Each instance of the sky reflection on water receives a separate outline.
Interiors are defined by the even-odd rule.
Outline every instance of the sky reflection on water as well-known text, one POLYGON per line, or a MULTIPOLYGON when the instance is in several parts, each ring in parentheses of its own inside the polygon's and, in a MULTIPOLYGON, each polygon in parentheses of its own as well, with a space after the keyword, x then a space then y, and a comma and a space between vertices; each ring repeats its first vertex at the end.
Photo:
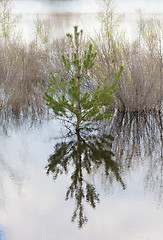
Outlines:
POLYGON ((101 171, 97 171, 96 182, 96 189, 100 196, 100 202, 95 210, 86 204, 85 209, 87 216, 89 220, 82 230, 78 230, 76 224, 71 223, 71 219, 75 204, 74 200, 65 201, 65 196, 67 189, 70 185, 71 170, 66 176, 58 176, 57 180, 54 182, 51 175, 47 177, 45 166, 50 155, 53 154, 54 148, 57 141, 54 137, 64 132, 64 128, 55 121, 46 124, 39 128, 35 128, 28 130, 13 130, 8 132, 8 136, 1 136, 1 144, 0 148, 1 156, 1 169, 3 174, 1 180, 1 188, 4 187, 4 191, 1 191, 1 199, 3 199, 3 204, 0 209, 0 222, 9 229, 14 240, 19 239, 46 239, 50 240, 57 239, 89 239, 109 239, 124 240, 129 239, 133 240, 144 239, 142 240, 154 239, 161 240, 163 236, 162 221, 163 223, 163 204, 162 199, 158 198, 160 188, 148 188, 154 180, 158 180, 156 185, 161 187, 162 176, 160 172, 161 169, 158 164, 162 162, 161 153, 162 148, 160 138, 161 131, 160 124, 151 117, 151 121, 148 121, 147 129, 143 124, 141 130, 141 136, 136 133, 132 136, 130 133, 132 126, 138 130, 143 122, 143 116, 135 116, 129 125, 125 127, 119 123, 124 123, 125 119, 119 117, 119 122, 110 129, 105 129, 114 135, 114 139, 112 150, 115 155, 114 160, 118 162, 122 173, 122 178, 126 186, 125 191, 117 181, 113 183, 112 188, 108 188, 105 176, 101 171), (137 117, 142 119, 137 127, 136 123, 137 117), (141 151, 137 151, 137 144, 141 143, 141 151), (133 136, 136 140, 134 149, 132 140, 133 136), (151 164, 159 167, 150 169, 151 164), (11 167, 3 170, 5 164, 11 167), (16 173, 11 178, 11 170, 16 173), (148 174, 148 181, 146 181, 147 174, 149 170, 152 172, 148 174), (20 182, 17 182, 17 176, 20 176, 20 182), (156 178, 160 175, 160 179, 156 178), (142 129, 145 130, 143 134, 142 129), (146 129, 148 130, 148 135, 146 129))
POLYGON ((70 184, 66 192, 65 201, 74 198, 75 200, 75 208, 72 215, 72 222, 77 221, 79 228, 83 227, 83 226, 88 220, 87 216, 85 212, 85 205, 87 202, 94 210, 100 201, 100 196, 96 189, 96 176, 97 174, 99 179, 99 173, 106 178, 102 185, 107 185, 108 191, 116 180, 124 190, 125 188, 125 184, 122 179, 120 169, 118 164, 113 159, 114 154, 111 152, 113 139, 111 135, 103 134, 93 134, 87 130, 86 134, 79 133, 74 136, 67 139, 56 144, 54 148, 54 153, 49 157, 48 161, 47 170, 47 174, 52 173, 54 181, 62 174, 67 174, 71 172, 70 184))
MULTIPOLYGON (((125 191, 120 183, 115 180, 111 187, 107 183, 105 174, 101 171, 97 171, 96 182, 96 189, 100 197, 100 201, 95 210, 85 203, 85 211, 89 220, 82 230, 78 230, 75 224, 70 223, 75 204, 74 199, 65 202, 65 196, 67 189, 71 183, 71 171, 65 176, 58 176, 57 181, 54 182, 51 175, 47 177, 45 168, 50 155, 52 155, 57 141, 54 137, 59 136, 64 134, 64 129, 55 120, 38 128, 32 128, 28 131, 24 129, 20 130, 15 129, 7 132, 7 135, 1 135, 0 156, 0 223, 7 227, 10 231, 12 240, 28 240, 45 239, 52 240, 56 239, 65 240, 105 239, 118 240, 156 240, 163 240, 163 230, 162 226, 163 218, 163 195, 162 134, 161 117, 136 115, 128 116, 119 115, 118 120, 116 119, 111 129, 107 128, 107 133, 111 134, 114 138, 112 149, 115 155, 114 160, 118 165, 124 182, 126 187, 125 191)), ((137 8, 143 7, 146 10, 159 10, 163 9, 163 5, 162 1, 126 1, 118 1, 120 11, 133 11, 137 8)), ((80 23, 82 18, 69 16, 69 23, 66 19, 60 21, 57 29, 63 29, 66 33, 75 23, 80 23)), ((18 1, 20 10, 23 3, 25 12, 30 12, 34 10, 44 11, 43 3, 37 2, 33 4, 21 1, 18 1)), ((56 10, 72 10, 72 5, 65 9, 60 4, 56 10)), ((73 4, 73 10, 78 10, 73 4)), ((91 23, 93 27, 94 16, 91 23)), ((88 18, 85 18, 86 23, 88 22, 88 18)), ((129 17, 126 22, 130 21, 129 17)))
MULTIPOLYGON (((94 13, 98 10, 100 5, 98 0, 69 0, 63 1, 65 0, 57 1, 35 0, 31 1, 25 0, 24 1, 14 0, 15 6, 15 11, 18 12, 38 12, 42 13, 53 12, 61 12, 90 13, 94 13)), ((121 12, 130 12, 134 11, 138 9, 141 9, 145 11, 162 11, 163 7, 163 2, 160 0, 136 0, 132 1, 126 0, 117 0, 115 1, 117 8, 117 10, 121 12)))
MULTIPOLYGON (((74 25, 77 25, 84 30, 85 34, 90 36, 94 36, 96 30, 98 32, 100 28, 100 23, 97 19, 97 11, 99 11, 101 5, 99 1, 94 0, 86 1, 88 0, 60 1, 37 1, 33 0, 29 1, 24 1, 14 0, 13 9, 13 13, 19 13, 23 16, 18 27, 21 32, 23 28, 23 39, 31 40, 31 38, 34 34, 34 26, 33 22, 36 21, 36 14, 41 14, 45 18, 49 18, 48 14, 51 14, 52 34, 53 38, 63 37, 67 33, 72 31, 74 25)), ((163 13, 163 2, 158 0, 156 1, 153 0, 149 1, 145 0, 141 1, 117 0, 115 3, 115 9, 120 15, 120 28, 126 32, 126 36, 130 39, 134 38, 137 31, 137 26, 136 22, 138 18, 138 10, 142 10, 144 14, 144 12, 163 13)))

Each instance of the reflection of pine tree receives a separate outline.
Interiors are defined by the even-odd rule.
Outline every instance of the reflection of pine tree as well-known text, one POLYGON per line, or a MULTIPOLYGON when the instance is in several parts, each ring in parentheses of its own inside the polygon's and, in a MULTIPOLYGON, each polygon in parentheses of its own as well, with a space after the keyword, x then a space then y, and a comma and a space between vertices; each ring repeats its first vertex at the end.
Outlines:
POLYGON ((90 204, 91 208, 95 208, 97 203, 100 201, 99 196, 94 185, 86 180, 84 176, 91 174, 92 170, 103 169, 103 175, 105 175, 107 179, 111 176, 117 180, 123 188, 126 188, 121 177, 118 165, 115 161, 112 160, 113 153, 111 152, 112 142, 112 137, 107 135, 98 136, 96 135, 90 135, 82 136, 77 132, 77 140, 72 138, 69 142, 65 142, 57 143, 55 146, 54 154, 50 156, 48 160, 47 173, 52 173, 55 180, 60 174, 67 173, 72 166, 73 170, 71 177, 71 183, 67 191, 66 196, 66 200, 74 197, 76 205, 72 218, 72 222, 76 220, 74 219, 78 219, 78 226, 82 227, 84 223, 88 220, 84 212, 84 201, 90 204))

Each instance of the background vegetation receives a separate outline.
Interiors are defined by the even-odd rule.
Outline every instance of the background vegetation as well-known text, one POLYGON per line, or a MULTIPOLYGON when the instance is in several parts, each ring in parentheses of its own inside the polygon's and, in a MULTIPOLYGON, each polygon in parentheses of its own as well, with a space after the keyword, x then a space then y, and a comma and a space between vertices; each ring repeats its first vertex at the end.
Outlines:
MULTIPOLYGON (((114 73, 118 71, 120 66, 124 65, 124 70, 113 97, 114 97, 114 102, 111 109, 117 109, 122 112, 125 111, 133 112, 156 111, 162 111, 163 89, 163 65, 162 52, 163 30, 163 21, 155 16, 143 16, 139 13, 137 27, 137 35, 131 42, 126 38, 125 33, 121 31, 118 25, 118 17, 112 0, 102 0, 102 9, 98 16, 101 24, 101 28, 100 32, 95 34, 93 38, 89 36, 85 39, 88 45, 91 43, 97 53, 96 60, 93 67, 87 76, 87 80, 83 84, 91 94, 98 85, 103 86, 105 77, 107 79, 107 83, 111 84, 114 78, 114 73), (89 82, 89 78, 93 80, 89 82)), ((0 74, 0 112, 2 121, 10 121, 10 119, 20 121, 26 118, 35 119, 41 119, 48 116, 48 114, 43 96, 51 72, 68 81, 69 76, 68 72, 64 70, 64 65, 62 59, 62 55, 72 54, 69 41, 65 38, 54 39, 51 34, 51 25, 48 19, 45 20, 38 16, 34 24, 35 26, 33 37, 30 42, 25 41, 17 26, 21 19, 12 14, 11 0, 3 0, 0 3, 0 74)))

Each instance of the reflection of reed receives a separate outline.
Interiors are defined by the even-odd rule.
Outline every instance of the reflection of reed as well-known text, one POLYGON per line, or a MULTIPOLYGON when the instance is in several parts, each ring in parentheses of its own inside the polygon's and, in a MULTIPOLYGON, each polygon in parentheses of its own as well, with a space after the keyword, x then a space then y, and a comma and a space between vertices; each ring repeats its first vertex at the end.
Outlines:
POLYGON ((144 180, 146 189, 151 191, 155 193, 156 197, 160 203, 162 202, 163 198, 163 157, 154 158, 150 157, 149 160, 146 173, 144 180))
POLYGON ((142 165, 146 173, 145 172, 144 180, 146 188, 151 190, 155 192, 161 200, 163 196, 163 152, 162 119, 162 115, 160 112, 140 113, 136 112, 130 113, 125 112, 123 113, 119 113, 115 119, 110 132, 114 137, 114 141, 112 150, 115 154, 116 161, 121 167, 125 173, 142 165))
POLYGON ((121 112, 123 113, 118 113, 113 122, 112 127, 109 133, 114 136, 114 140, 113 147, 116 159, 125 169, 131 168, 138 164, 138 163, 133 162, 134 157, 138 157, 143 160, 145 157, 149 157, 157 152, 157 155, 162 156, 162 118, 161 113, 156 113, 152 112, 148 113, 144 112, 145 113, 134 112, 130 113, 126 112, 121 112))
POLYGON ((74 197, 75 199, 76 206, 72 217, 72 221, 78 220, 78 226, 82 227, 84 223, 88 220, 84 212, 84 201, 90 204, 91 208, 95 208, 97 203, 100 201, 99 195, 96 190, 94 183, 88 181, 86 177, 91 176, 93 170, 94 174, 98 170, 103 171, 102 175, 109 179, 112 184, 115 179, 124 189, 125 186, 121 177, 118 164, 111 159, 113 155, 111 151, 112 143, 112 139, 110 135, 104 135, 100 136, 94 135, 89 135, 81 136, 78 132, 77 139, 71 139, 67 141, 56 144, 54 150, 54 154, 50 156, 48 160, 47 173, 52 173, 55 179, 61 174, 71 172, 71 183, 67 191, 66 196, 66 200, 74 197))

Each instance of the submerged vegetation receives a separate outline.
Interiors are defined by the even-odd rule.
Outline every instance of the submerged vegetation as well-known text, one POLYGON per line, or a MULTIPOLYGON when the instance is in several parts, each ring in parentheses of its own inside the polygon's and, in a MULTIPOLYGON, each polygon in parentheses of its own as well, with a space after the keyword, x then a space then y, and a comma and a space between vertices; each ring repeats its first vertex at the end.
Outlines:
MULTIPOLYGON (((137 36, 130 42, 122 31, 118 27, 117 15, 113 7, 111 0, 103 1, 103 7, 102 11, 99 15, 99 19, 101 23, 101 31, 92 38, 85 39, 87 47, 91 44, 94 50, 97 54, 94 64, 83 81, 81 86, 88 91, 90 95, 94 92, 97 86, 103 87, 105 83, 110 85, 113 83, 114 73, 119 71, 120 66, 124 66, 124 70, 118 83, 116 90, 113 95, 114 99, 114 103, 112 103, 112 110, 117 109, 122 112, 125 111, 133 112, 156 111, 162 111, 163 89, 163 70, 162 47, 163 35, 162 28, 163 22, 157 17, 144 17, 140 14, 139 16, 137 36)), ((53 39, 50 30, 50 21, 41 19, 38 15, 35 24, 35 33, 29 42, 25 41, 21 33, 17 31, 17 26, 19 19, 12 14, 11 0, 3 0, 0 4, 0 44, 1 48, 0 57, 0 70, 1 74, 0 83, 1 94, 0 105, 0 112, 2 121, 8 121, 13 118, 20 121, 26 118, 33 119, 41 119, 48 116, 48 112, 43 95, 47 85, 51 71, 55 76, 58 75, 67 82, 70 77, 70 71, 65 71, 62 55, 72 54, 71 44, 67 38, 53 39)))

